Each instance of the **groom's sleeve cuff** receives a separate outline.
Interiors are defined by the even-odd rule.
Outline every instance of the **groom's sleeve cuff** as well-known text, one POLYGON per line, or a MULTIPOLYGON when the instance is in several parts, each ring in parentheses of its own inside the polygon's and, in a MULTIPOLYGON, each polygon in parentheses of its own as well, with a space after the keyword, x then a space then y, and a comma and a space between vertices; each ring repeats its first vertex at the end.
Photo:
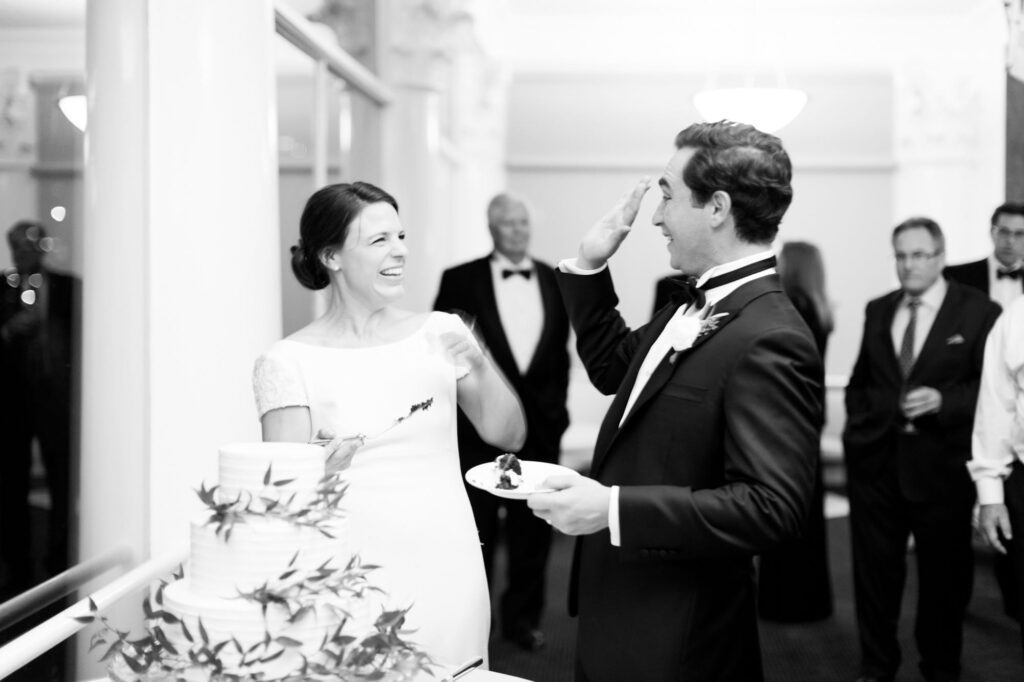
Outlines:
POLYGON ((619 486, 612 486, 609 504, 608 517, 611 544, 617 547, 621 546, 621 540, 619 518, 619 486))
POLYGON ((572 258, 560 260, 557 267, 562 272, 570 274, 583 275, 590 275, 599 273, 608 268, 608 262, 605 263, 597 269, 591 270, 583 269, 577 265, 577 258, 572 258))

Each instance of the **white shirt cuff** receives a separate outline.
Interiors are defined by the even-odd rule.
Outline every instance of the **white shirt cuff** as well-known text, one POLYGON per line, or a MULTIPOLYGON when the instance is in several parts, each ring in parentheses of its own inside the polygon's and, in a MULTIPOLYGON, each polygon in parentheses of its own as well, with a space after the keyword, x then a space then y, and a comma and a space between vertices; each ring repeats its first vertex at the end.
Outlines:
POLYGON ((621 534, 619 520, 619 486, 612 485, 611 488, 611 494, 609 502, 608 519, 611 545, 617 547, 621 547, 621 534))
POLYGON ((560 260, 558 266, 559 270, 566 273, 580 275, 591 275, 599 273, 608 268, 607 262, 598 268, 591 270, 583 269, 577 265, 577 257, 560 260))
POLYGON ((977 479, 975 483, 977 491, 978 502, 980 505, 997 504, 1004 504, 1004 487, 1003 478, 983 477, 977 479))

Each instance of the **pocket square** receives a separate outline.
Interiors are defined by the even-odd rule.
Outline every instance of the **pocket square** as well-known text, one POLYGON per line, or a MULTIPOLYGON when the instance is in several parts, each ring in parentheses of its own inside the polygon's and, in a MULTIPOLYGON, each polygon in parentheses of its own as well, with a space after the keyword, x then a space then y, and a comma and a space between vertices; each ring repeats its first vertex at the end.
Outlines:
POLYGON ((966 342, 963 336, 959 334, 954 335, 949 337, 946 341, 946 345, 951 345, 962 344, 966 342))

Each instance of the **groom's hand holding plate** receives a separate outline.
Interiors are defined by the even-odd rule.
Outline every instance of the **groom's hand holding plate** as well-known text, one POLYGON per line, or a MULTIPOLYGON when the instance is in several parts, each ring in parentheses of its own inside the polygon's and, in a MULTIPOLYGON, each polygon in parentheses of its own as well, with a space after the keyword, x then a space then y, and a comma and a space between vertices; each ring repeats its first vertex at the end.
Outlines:
POLYGON ((593 533, 608 527, 608 518, 611 493, 611 488, 603 485, 593 479, 575 473, 569 476, 557 475, 548 477, 541 485, 552 490, 545 495, 534 495, 527 498, 527 504, 533 510, 535 515, 549 522, 554 528, 568 535, 584 535, 593 533))

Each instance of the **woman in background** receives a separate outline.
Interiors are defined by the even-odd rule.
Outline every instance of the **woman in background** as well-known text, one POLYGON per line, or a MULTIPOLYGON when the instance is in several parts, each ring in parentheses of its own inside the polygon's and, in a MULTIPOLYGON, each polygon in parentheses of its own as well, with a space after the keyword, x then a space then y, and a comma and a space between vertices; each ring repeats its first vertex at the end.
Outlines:
MULTIPOLYGON (((812 506, 802 536, 761 557, 759 567, 759 613, 765 619, 783 622, 803 622, 828 618, 833 610, 824 509, 824 485, 819 452, 819 463, 812 506)), ((824 362, 828 338, 833 329, 833 319, 826 294, 823 262, 819 249, 808 242, 788 242, 783 245, 779 256, 778 269, 783 289, 809 327, 824 362)), ((823 385, 821 398, 824 406, 825 390, 823 385)))
POLYGON ((518 401, 458 316, 437 312, 417 314, 399 309, 393 304, 405 292, 404 277, 407 249, 395 199, 374 185, 360 183, 328 185, 310 196, 300 220, 300 243, 293 248, 292 267, 299 282, 309 289, 330 289, 330 302, 325 315, 276 344, 256 361, 254 388, 265 441, 309 442, 327 436, 327 470, 338 471, 349 486, 340 504, 346 515, 349 546, 367 564, 380 565, 368 578, 385 592, 381 607, 411 608, 404 623, 415 643, 441 664, 456 664, 475 656, 487 657, 490 605, 478 535, 461 474, 456 439, 456 412, 460 406, 484 439, 507 452, 519 450, 525 438, 525 423, 518 401))

